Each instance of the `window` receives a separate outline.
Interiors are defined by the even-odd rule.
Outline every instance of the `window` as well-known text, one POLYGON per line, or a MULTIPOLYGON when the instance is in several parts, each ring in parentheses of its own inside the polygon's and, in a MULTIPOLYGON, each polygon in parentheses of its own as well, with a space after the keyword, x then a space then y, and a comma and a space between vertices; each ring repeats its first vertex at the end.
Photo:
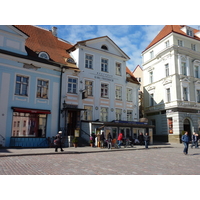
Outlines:
POLYGON ((150 94, 150 106, 154 106, 154 94, 150 94))
POLYGON ((115 99, 120 100, 122 100, 122 87, 118 86, 116 86, 116 94, 115 99))
POLYGON ((85 59, 85 68, 92 69, 93 69, 93 56, 88 54, 86 54, 85 59))
POLYGON ((85 83, 85 89, 87 92, 88 97, 89 96, 93 96, 93 81, 86 80, 85 83))
POLYGON ((197 90, 197 103, 200 103, 200 90, 197 90))
POLYGON ((182 73, 183 75, 187 75, 186 63, 185 62, 181 62, 182 73))
POLYGON ((187 35, 193 37, 193 31, 189 29, 187 29, 187 35))
POLYGON ((108 50, 108 47, 106 45, 103 45, 102 44, 101 49, 106 50, 108 50))
POLYGON ((132 102, 132 89, 128 88, 126 89, 127 95, 127 101, 132 102))
POLYGON ((132 112, 133 114, 132 110, 127 110, 127 121, 133 121, 133 117, 132 114, 133 116, 132 112))
POLYGON ((151 72, 153 71, 149 72, 150 83, 153 83, 153 72, 151 72))
POLYGON ((106 59, 102 58, 101 61, 101 71, 106 72, 108 72, 108 59, 106 59))
POLYGON ((199 78, 199 66, 195 66, 194 68, 195 72, 195 78, 199 78))
POLYGON ((38 79, 37 84, 37 98, 49 99, 48 98, 48 89, 49 81, 43 80, 38 79))
POLYGON ((15 123, 12 124, 12 136, 17 137, 46 137, 46 124, 47 114, 29 113, 17 112, 13 112, 13 122, 17 121, 17 126, 16 128, 15 123))
POLYGON ((76 78, 68 78, 68 93, 77 93, 77 82, 78 82, 76 78))
POLYGON ((167 97, 167 102, 171 102, 171 97, 170 88, 168 88, 166 89, 167 97))
POLYGON ((22 76, 18 75, 17 75, 16 79, 16 83, 15 94, 16 95, 28 96, 28 86, 29 78, 27 77, 22 76))
POLYGON ((165 46, 166 48, 170 46, 169 41, 169 40, 165 42, 165 46))
POLYGON ((115 112, 116 116, 116 118, 115 116, 116 120, 122 120, 122 109, 116 109, 116 114, 115 112))
POLYGON ((49 60, 49 55, 45 52, 40 52, 38 55, 38 57, 49 60))
POLYGON ((101 97, 106 98, 108 98, 108 84, 106 84, 102 83, 101 86, 101 97))
POLYGON ((183 90, 183 99, 184 101, 188 101, 188 91, 186 87, 184 87, 183 90))
POLYGON ((151 60, 154 56, 154 51, 151 51, 150 54, 150 58, 151 60))
POLYGON ((84 120, 92 120, 93 108, 92 106, 83 106, 85 107, 83 108, 88 110, 84 111, 84 117, 83 115, 84 120))
POLYGON ((138 77, 137 80, 139 82, 141 82, 141 77, 138 77))
POLYGON ((178 40, 178 46, 182 46, 181 47, 183 46, 183 41, 182 40, 178 40))
POLYGON ((100 121, 108 121, 108 108, 105 107, 101 107, 100 116, 100 121))
POLYGON ((169 75, 169 64, 165 64, 165 72, 167 78, 169 75))
POLYGON ((121 72, 121 63, 116 63, 116 75, 122 76, 120 75, 122 75, 121 72))
POLYGON ((191 44, 191 49, 194 51, 196 51, 196 45, 195 44, 191 44))

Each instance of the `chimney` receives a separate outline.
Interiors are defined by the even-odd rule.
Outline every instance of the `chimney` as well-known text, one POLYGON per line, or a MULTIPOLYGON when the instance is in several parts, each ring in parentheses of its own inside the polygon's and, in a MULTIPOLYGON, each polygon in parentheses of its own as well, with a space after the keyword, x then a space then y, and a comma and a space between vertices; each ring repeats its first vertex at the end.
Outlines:
POLYGON ((56 38, 57 36, 57 27, 52 27, 52 33, 56 38))

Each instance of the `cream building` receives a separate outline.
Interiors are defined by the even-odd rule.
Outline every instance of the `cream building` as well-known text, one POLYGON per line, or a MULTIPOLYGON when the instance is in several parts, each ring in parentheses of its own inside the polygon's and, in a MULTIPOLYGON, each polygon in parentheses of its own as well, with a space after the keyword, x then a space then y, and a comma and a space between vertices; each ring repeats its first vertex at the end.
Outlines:
POLYGON ((180 137, 184 131, 188 131, 190 135, 194 131, 199 132, 200 124, 200 47, 200 31, 199 31, 188 26, 178 25, 166 25, 142 53, 143 59, 143 69, 144 91, 144 100, 145 114, 151 124, 155 125, 154 136, 154 140, 162 141, 166 141, 178 143, 180 142, 180 137))

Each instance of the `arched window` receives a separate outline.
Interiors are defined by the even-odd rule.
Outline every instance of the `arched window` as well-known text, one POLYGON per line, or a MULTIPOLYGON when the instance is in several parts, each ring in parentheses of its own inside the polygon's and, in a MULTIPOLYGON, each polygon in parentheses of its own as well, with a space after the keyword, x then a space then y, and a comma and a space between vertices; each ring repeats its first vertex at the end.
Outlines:
POLYGON ((40 52, 38 55, 38 57, 49 60, 49 55, 45 52, 40 52))
POLYGON ((67 62, 71 63, 75 63, 74 59, 70 57, 70 58, 67 59, 67 62))
POLYGON ((101 49, 108 50, 108 47, 105 45, 103 45, 102 44, 101 49))

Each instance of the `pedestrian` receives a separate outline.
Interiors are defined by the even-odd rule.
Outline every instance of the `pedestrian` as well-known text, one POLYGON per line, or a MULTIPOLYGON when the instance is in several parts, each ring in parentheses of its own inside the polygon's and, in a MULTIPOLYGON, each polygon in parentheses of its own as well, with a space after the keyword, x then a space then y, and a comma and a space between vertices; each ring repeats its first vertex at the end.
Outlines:
POLYGON ((105 140, 104 132, 102 132, 101 136, 100 134, 100 138, 101 148, 105 147, 104 146, 105 140))
POLYGON ((123 132, 119 133, 118 138, 118 147, 121 148, 121 146, 123 138, 123 133, 121 133, 123 132))
POLYGON ((181 139, 182 139, 184 145, 184 149, 183 152, 186 156, 188 153, 188 147, 190 140, 187 130, 184 135, 183 135, 181 139))
POLYGON ((62 149, 62 131, 59 131, 57 135, 56 134, 54 142, 55 144, 55 151, 56 153, 59 147, 61 151, 65 151, 62 149))
POLYGON ((92 139, 93 147, 95 147, 95 140, 96 136, 94 132, 93 131, 91 137, 92 135, 92 139))
POLYGON ((197 147, 198 149, 198 133, 197 135, 194 131, 193 133, 192 138, 192 142, 191 147, 192 149, 194 145, 196 149, 197 147))
POLYGON ((148 149, 149 141, 150 141, 150 137, 148 133, 147 132, 144 136, 144 138, 145 148, 148 149))
POLYGON ((108 149, 111 149, 112 147, 112 137, 110 131, 107 136, 108 149))
POLYGON ((196 134, 196 148, 200 148, 198 146, 199 137, 197 133, 196 134))
POLYGON ((144 141, 144 137, 142 132, 141 131, 138 137, 138 138, 140 145, 143 145, 144 141))

